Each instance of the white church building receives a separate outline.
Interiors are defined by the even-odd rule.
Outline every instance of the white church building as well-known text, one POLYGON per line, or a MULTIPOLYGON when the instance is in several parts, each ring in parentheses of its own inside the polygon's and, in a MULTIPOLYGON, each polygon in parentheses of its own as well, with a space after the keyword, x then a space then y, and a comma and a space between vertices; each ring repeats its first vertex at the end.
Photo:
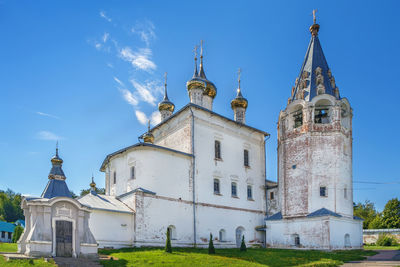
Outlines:
MULTIPOLYGON (((77 200, 61 199, 67 207, 83 218, 83 227, 92 233, 99 247, 161 246, 165 244, 167 228, 169 227, 173 246, 207 246, 209 237, 212 232, 215 247, 239 247, 243 235, 248 246, 259 246, 287 248, 331 249, 362 248, 362 220, 353 216, 352 151, 352 110, 348 100, 341 97, 325 58, 318 37, 319 25, 315 23, 310 27, 311 39, 301 70, 285 109, 280 112, 278 126, 278 182, 266 180, 266 158, 265 143, 270 135, 265 131, 249 126, 246 121, 247 100, 243 97, 239 73, 237 95, 231 102, 234 118, 228 118, 213 111, 213 102, 217 94, 217 88, 205 75, 202 49, 199 70, 196 55, 194 75, 186 84, 190 102, 175 113, 175 105, 168 99, 166 82, 164 99, 158 105, 162 121, 139 137, 139 143, 128 146, 106 156, 100 169, 105 175, 105 195, 96 194, 94 181, 91 192, 77 200), (88 229, 85 223, 88 219, 88 229)), ((83 238, 70 252, 78 253, 80 249, 93 247, 93 240, 82 242, 83 238)), ((52 205, 52 199, 24 201, 25 212, 38 201, 52 205)), ((55 252, 55 247, 51 248, 51 236, 47 236, 46 250, 55 252)), ((26 244, 28 236, 24 232, 21 244, 26 244)))

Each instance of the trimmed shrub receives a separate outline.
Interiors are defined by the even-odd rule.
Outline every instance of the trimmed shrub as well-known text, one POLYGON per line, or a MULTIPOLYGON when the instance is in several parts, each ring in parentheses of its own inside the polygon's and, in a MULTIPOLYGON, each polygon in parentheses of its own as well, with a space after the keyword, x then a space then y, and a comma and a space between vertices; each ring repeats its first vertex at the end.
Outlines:
POLYGON ((384 234, 380 234, 376 243, 376 245, 381 246, 394 246, 398 245, 398 243, 395 237, 391 235, 384 234))
POLYGON ((170 253, 172 253, 172 249, 170 237, 170 230, 171 229, 167 228, 166 236, 167 240, 166 238, 165 252, 170 253))
POLYGON ((243 234, 240 248, 240 251, 247 251, 246 245, 245 242, 244 236, 243 234))
POLYGON ((213 243, 213 237, 211 233, 210 232, 210 237, 208 249, 208 254, 215 254, 215 249, 213 243))
POLYGON ((20 226, 16 226, 14 229, 14 231, 12 237, 12 242, 15 243, 19 240, 20 237, 24 230, 24 228, 20 226))

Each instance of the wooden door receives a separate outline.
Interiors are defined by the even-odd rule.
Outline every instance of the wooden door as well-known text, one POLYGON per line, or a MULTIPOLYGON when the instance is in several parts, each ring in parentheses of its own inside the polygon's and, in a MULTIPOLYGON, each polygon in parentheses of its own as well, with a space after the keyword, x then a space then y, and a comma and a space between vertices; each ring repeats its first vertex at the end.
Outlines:
POLYGON ((72 222, 68 221, 64 221, 58 220, 60 221, 56 221, 56 256, 61 257, 72 257, 72 222))

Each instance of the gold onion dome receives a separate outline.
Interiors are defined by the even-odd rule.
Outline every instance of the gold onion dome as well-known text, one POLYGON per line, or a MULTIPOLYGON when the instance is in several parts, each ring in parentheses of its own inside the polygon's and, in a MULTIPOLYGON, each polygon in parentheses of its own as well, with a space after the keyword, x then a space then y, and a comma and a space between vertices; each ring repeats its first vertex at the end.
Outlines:
POLYGON ((56 155, 51 158, 51 162, 54 164, 62 164, 63 162, 63 160, 59 157, 58 152, 58 143, 57 141, 56 151, 56 155))
POLYGON ((199 88, 203 89, 203 94, 215 98, 217 91, 216 87, 212 82, 207 79, 204 71, 203 62, 203 47, 202 45, 203 41, 201 41, 200 63, 200 69, 198 73, 197 68, 197 47, 196 45, 194 50, 195 54, 195 70, 192 79, 187 82, 187 90, 189 91, 194 88, 199 88))
POLYGON ((145 134, 144 133, 142 137, 144 142, 149 143, 154 143, 154 137, 150 130, 150 120, 148 123, 148 130, 145 134))
POLYGON ((239 107, 246 109, 248 105, 248 103, 247 99, 243 97, 241 93, 241 89, 239 87, 237 90, 237 94, 236 98, 235 98, 231 101, 231 105, 232 109, 239 107))
POLYGON ((312 35, 313 36, 317 36, 318 34, 318 30, 319 32, 320 25, 316 23, 316 11, 318 10, 313 10, 313 25, 311 25, 309 29, 312 35))
POLYGON ((168 99, 167 90, 167 73, 165 73, 165 82, 164 87, 165 85, 164 97, 162 101, 158 104, 158 107, 159 111, 167 110, 171 112, 173 112, 175 108, 175 105, 168 99))
POLYGON ((96 185, 95 181, 94 183, 94 178, 92 174, 92 180, 90 184, 90 187, 93 189, 95 189, 96 185))
POLYGON ((241 78, 241 70, 239 67, 238 74, 238 85, 237 94, 235 98, 231 101, 231 105, 232 109, 239 107, 246 109, 248 105, 248 102, 246 98, 244 98, 241 92, 241 86, 240 88, 241 78))

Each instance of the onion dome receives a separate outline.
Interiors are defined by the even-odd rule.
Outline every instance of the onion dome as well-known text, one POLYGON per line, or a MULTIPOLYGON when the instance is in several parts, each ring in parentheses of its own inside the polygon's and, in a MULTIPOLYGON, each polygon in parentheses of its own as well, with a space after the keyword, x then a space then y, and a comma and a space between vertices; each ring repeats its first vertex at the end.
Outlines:
POLYGON ((237 94, 235 98, 231 101, 231 105, 232 109, 239 107, 246 109, 248 105, 248 103, 247 99, 242 96, 240 85, 241 80, 240 79, 241 70, 239 68, 238 75, 238 85, 237 94))
POLYGON ((158 104, 158 108, 160 112, 164 110, 167 110, 171 112, 171 114, 174 110, 175 106, 168 98, 167 91, 167 73, 165 73, 165 82, 164 87, 165 85, 164 97, 162 101, 158 104))
POLYGON ((142 137, 144 142, 149 143, 154 143, 154 137, 150 130, 150 120, 148 123, 148 130, 145 134, 144 133, 142 137))
POLYGON ((192 79, 187 82, 187 89, 188 91, 194 88, 199 88, 203 89, 203 94, 215 98, 217 91, 216 86, 212 82, 208 80, 205 74, 203 63, 203 41, 201 41, 200 60, 200 69, 198 73, 197 68, 197 47, 196 45, 194 50, 195 54, 195 70, 192 79))
POLYGON ((58 152, 58 145, 57 143, 56 151, 56 155, 51 158, 52 167, 48 176, 49 181, 48 182, 41 196, 43 198, 47 198, 49 199, 55 197, 72 197, 72 196, 65 181, 66 179, 65 175, 62 169, 62 166, 63 160, 59 157, 58 152))
POLYGON ((96 183, 94 182, 94 178, 92 173, 92 179, 90 185, 90 193, 93 195, 97 195, 96 188, 96 183))

